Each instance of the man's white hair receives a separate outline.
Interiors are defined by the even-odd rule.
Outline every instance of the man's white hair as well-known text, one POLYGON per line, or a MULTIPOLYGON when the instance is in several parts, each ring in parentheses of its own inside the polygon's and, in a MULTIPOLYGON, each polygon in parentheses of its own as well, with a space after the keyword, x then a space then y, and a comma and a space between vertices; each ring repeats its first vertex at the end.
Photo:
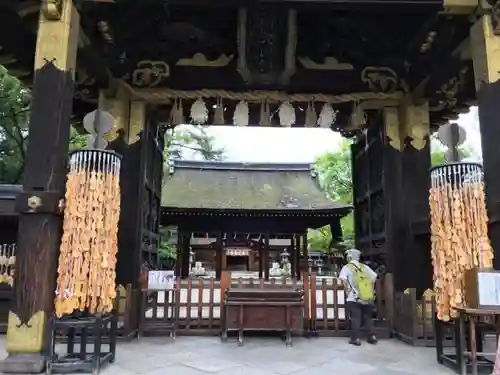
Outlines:
POLYGON ((347 261, 359 261, 360 259, 361 253, 358 249, 354 248, 353 248, 346 251, 346 255, 347 261))

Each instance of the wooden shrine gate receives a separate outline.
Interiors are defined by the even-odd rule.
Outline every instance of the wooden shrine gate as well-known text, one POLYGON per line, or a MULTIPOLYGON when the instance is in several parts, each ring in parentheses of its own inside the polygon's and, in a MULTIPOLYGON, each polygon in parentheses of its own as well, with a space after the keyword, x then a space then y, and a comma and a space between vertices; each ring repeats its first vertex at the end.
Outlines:
POLYGON ((122 154, 124 159, 121 174, 121 211, 119 233, 119 248, 117 268, 117 284, 124 286, 131 283, 134 289, 139 287, 140 271, 142 265, 155 268, 159 265, 157 250, 160 240, 159 227, 161 203, 161 194, 163 171, 164 129, 159 124, 156 112, 144 103, 132 103, 130 110, 130 118, 128 142, 112 143, 112 147, 117 148, 122 154))
MULTIPOLYGON (((368 259, 387 267, 386 271, 394 276, 394 289, 401 292, 410 286, 416 288, 419 294, 432 286, 432 271, 430 255, 430 238, 428 194, 428 171, 430 167, 430 142, 424 137, 416 142, 405 135, 401 135, 400 128, 405 126, 406 117, 400 119, 397 107, 389 107, 371 115, 368 129, 351 145, 355 217, 356 245, 368 259)), ((415 113, 428 112, 427 106, 411 106, 406 110, 415 113)))
MULTIPOLYGON (((145 290, 141 293, 143 298, 139 328, 139 335, 201 334, 218 335, 221 331, 221 314, 224 304, 223 296, 228 288, 279 288, 298 287, 304 289, 303 328, 304 334, 314 334, 336 336, 347 336, 347 326, 346 322, 344 294, 339 280, 334 278, 324 279, 318 279, 315 273, 310 274, 304 273, 301 281, 286 279, 265 281, 264 278, 258 279, 231 279, 230 273, 224 272, 220 281, 210 278, 205 278, 178 280, 174 290, 166 292, 145 290)), ((376 326, 380 337, 389 337, 392 318, 391 297, 392 289, 390 276, 376 282, 377 298, 376 304, 377 316, 376 326)))

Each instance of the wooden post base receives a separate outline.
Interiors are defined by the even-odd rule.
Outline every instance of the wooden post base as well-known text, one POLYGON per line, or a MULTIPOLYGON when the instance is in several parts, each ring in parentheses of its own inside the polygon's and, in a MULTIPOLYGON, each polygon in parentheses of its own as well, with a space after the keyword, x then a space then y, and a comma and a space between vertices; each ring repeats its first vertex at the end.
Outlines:
POLYGON ((0 372, 4 373, 23 374, 36 374, 41 373, 45 371, 46 361, 46 356, 39 353, 10 353, 6 359, 0 362, 0 372))

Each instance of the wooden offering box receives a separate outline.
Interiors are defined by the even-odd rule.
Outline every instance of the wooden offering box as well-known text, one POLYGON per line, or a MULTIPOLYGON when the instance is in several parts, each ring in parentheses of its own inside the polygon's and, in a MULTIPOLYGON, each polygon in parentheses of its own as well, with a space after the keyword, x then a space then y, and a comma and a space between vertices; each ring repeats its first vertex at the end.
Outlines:
POLYGON ((492 269, 486 269, 474 268, 466 271, 464 276, 465 286, 465 301, 468 308, 473 309, 489 309, 491 310, 500 309, 500 271, 492 269))
POLYGON ((302 290, 286 289, 269 289, 239 288, 226 291, 225 302, 224 321, 222 335, 224 341, 227 337, 227 332, 231 330, 238 331, 238 341, 239 345, 243 345, 243 331, 281 331, 285 333, 287 345, 291 345, 291 334, 301 330, 302 322, 302 313, 304 305, 302 290))

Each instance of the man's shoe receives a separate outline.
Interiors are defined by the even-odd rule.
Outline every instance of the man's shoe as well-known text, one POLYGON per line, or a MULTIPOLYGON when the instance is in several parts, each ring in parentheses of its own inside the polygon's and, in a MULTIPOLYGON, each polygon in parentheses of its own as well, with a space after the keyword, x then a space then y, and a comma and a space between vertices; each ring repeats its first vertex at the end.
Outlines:
POLYGON ((373 336, 368 337, 367 341, 369 344, 376 345, 378 341, 376 337, 376 336, 373 335, 373 336))
POLYGON ((361 346, 361 341, 358 339, 350 339, 349 342, 349 344, 356 346, 361 346))

